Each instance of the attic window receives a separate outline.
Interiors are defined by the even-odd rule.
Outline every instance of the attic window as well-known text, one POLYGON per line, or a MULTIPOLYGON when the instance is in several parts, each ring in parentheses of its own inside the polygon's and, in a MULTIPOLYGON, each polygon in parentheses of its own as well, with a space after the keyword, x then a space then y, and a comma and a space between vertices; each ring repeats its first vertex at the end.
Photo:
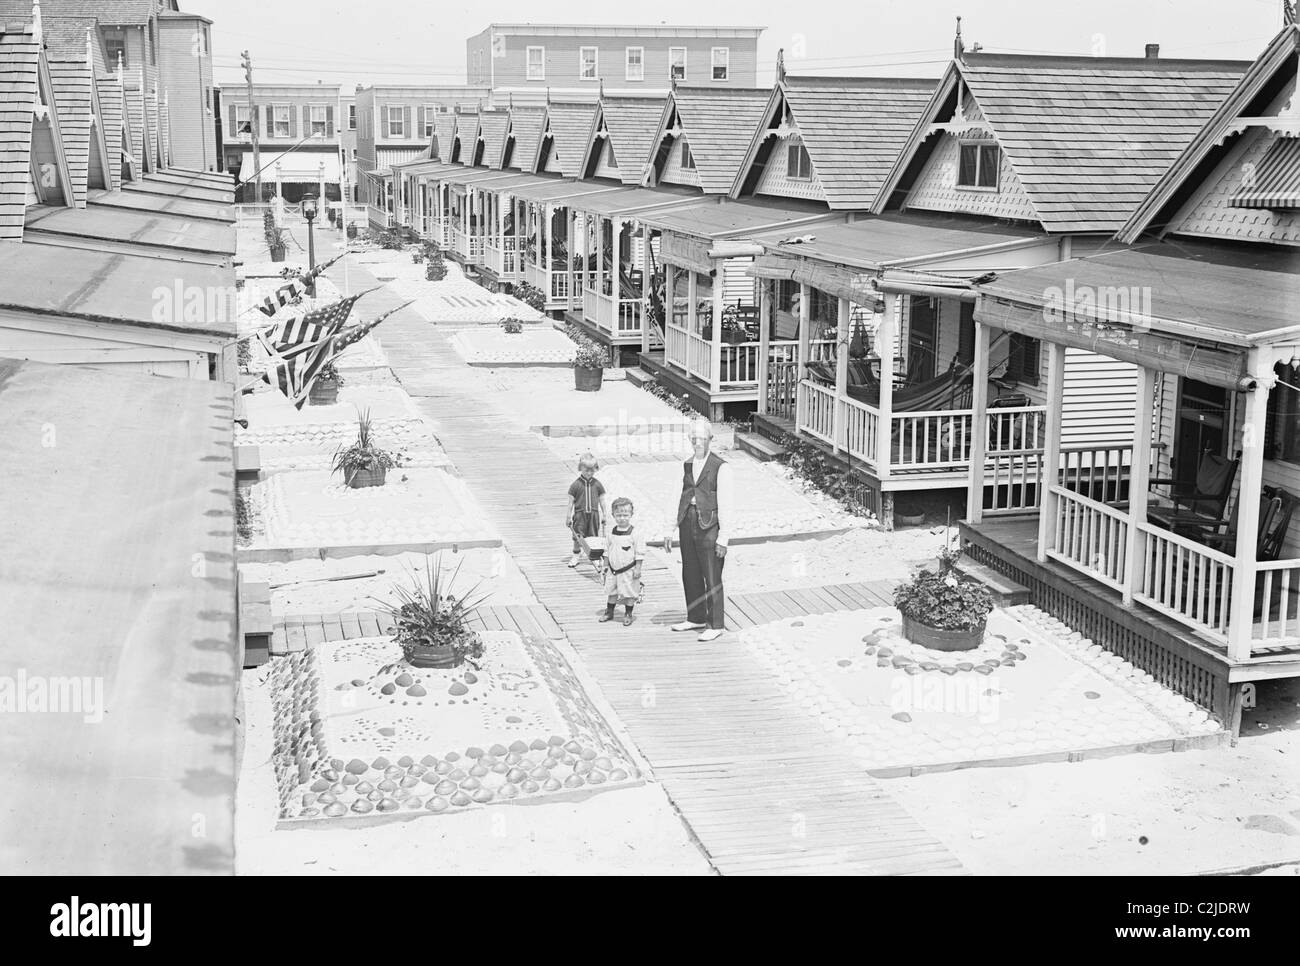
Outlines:
POLYGON ((970 142, 960 144, 957 183, 959 187, 997 190, 998 185, 998 171, 1000 163, 1000 150, 997 145, 984 142, 970 142))
POLYGON ((795 142, 788 145, 787 152, 787 177, 792 180, 811 180, 811 165, 810 158, 806 149, 802 142, 795 142))
POLYGON ((695 170, 695 164, 689 144, 682 141, 680 153, 680 165, 683 170, 695 170))
POLYGON ((110 68, 115 69, 118 63, 119 55, 123 67, 130 67, 127 55, 125 30, 120 28, 103 28, 103 41, 110 68))

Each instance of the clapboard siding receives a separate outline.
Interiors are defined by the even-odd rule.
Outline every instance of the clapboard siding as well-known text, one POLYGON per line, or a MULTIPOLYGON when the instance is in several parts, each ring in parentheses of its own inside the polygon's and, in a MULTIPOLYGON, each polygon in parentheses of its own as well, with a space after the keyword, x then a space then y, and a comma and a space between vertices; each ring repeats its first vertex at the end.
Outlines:
POLYGON ((174 15, 159 20, 160 76, 162 87, 167 93, 166 110, 166 145, 171 165, 210 172, 216 170, 215 125, 211 97, 213 82, 212 51, 200 40, 207 32, 207 25, 197 18, 174 15))
POLYGON ((724 300, 732 304, 757 305, 756 287, 756 279, 748 274, 748 270, 754 261, 752 257, 724 259, 722 264, 724 280, 723 285, 724 300))
POLYGON ((600 87, 596 80, 580 80, 579 59, 581 46, 594 46, 598 48, 597 76, 603 79, 606 92, 637 93, 648 90, 663 91, 669 87, 669 47, 687 47, 687 75, 683 83, 695 85, 714 84, 720 87, 754 87, 757 82, 757 40, 730 37, 714 40, 708 38, 677 40, 634 36, 585 38, 511 34, 500 37, 491 68, 494 88, 536 88, 542 92, 548 87, 573 92, 590 88, 594 100, 600 87), (644 80, 628 82, 626 78, 626 48, 630 46, 644 47, 644 80), (526 74, 526 50, 528 46, 544 47, 545 79, 529 81, 526 74), (711 50, 714 46, 730 48, 729 75, 727 81, 712 81, 711 50))
POLYGON ((25 209, 31 198, 30 178, 33 113, 37 97, 38 44, 28 32, 8 31, 0 35, 0 240, 22 240, 25 209))
POLYGON ((90 64, 83 60, 49 60, 49 69, 64 152, 69 167, 75 206, 84 208, 86 204, 90 151, 91 123, 91 88, 92 82, 90 64))

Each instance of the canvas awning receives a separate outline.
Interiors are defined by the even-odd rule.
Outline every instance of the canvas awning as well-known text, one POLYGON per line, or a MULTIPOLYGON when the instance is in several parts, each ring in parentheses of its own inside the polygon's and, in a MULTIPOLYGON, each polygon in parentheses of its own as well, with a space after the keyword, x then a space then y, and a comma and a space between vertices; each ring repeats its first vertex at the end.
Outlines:
MULTIPOLYGON (((283 153, 261 152, 262 176, 263 182, 279 181, 283 183, 304 184, 339 183, 341 175, 338 155, 334 152, 310 152, 297 151, 283 153)), ((239 179, 241 183, 250 183, 255 179, 257 168, 254 164, 252 151, 246 151, 243 155, 239 179)))
POLYGON ((860 305, 874 305, 880 297, 872 282, 879 276, 873 271, 866 271, 780 254, 766 253, 755 257, 748 274, 760 278, 786 280, 804 283, 836 297, 846 298, 860 305))
POLYGON ((231 447, 232 387, 222 382, 113 373, 91 368, 0 359, 0 444, 8 455, 5 510, 0 516, 5 591, 0 596, 0 678, 7 692, 0 755, 6 781, 7 834, 0 835, 0 867, 9 872, 60 875, 234 874, 236 699, 241 653, 236 639, 234 478, 231 447), (58 431, 56 445, 36 430, 43 425, 58 431), (21 697, 29 702, 25 714, 12 704, 21 697))
POLYGON ((980 284, 976 318, 993 326, 1234 389, 1245 373, 1245 355, 1250 346, 1300 341, 1300 252, 1251 251, 1180 241, 1040 266, 1006 274, 980 284))
POLYGON ((577 210, 598 216, 611 217, 622 215, 637 215, 642 219, 651 212, 663 212, 696 205, 716 206, 717 200, 705 197, 693 190, 681 190, 657 188, 618 187, 613 190, 594 194, 575 202, 572 206, 577 210))
POLYGON ((1230 203, 1233 207, 1280 210, 1294 210, 1300 207, 1300 137, 1282 137, 1272 144, 1259 163, 1244 180, 1242 188, 1231 197, 1230 203))

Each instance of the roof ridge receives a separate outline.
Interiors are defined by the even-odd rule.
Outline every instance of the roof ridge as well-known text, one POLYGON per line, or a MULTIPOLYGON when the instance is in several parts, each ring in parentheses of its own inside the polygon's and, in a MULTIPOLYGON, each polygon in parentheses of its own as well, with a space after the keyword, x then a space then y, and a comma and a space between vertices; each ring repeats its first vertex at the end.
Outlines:
POLYGON ((984 66, 1015 65, 1048 65, 1104 67, 1120 69, 1181 70, 1243 69, 1251 65, 1253 61, 1187 58, 1181 59, 1158 57, 1096 57, 1085 55, 1060 55, 1022 54, 981 51, 976 53, 967 52, 962 63, 965 68, 984 66))
POLYGON ((850 76, 820 75, 787 75, 783 82, 787 86, 791 85, 798 86, 828 85, 845 86, 870 86, 899 87, 911 85, 922 85, 932 90, 938 83, 938 78, 850 76))

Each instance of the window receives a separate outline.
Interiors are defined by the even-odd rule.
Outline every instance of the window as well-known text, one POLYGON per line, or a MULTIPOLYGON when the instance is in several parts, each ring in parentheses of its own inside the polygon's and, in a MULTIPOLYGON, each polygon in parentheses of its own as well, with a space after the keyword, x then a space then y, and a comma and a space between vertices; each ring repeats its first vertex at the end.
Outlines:
POLYGON ((644 47, 626 47, 626 71, 625 76, 627 81, 644 81, 644 47))
POLYGON ((357 126, 357 113, 355 104, 350 104, 348 107, 348 126, 349 130, 356 130, 357 126))
POLYGON ((687 47, 669 47, 670 80, 684 82, 687 78, 687 47))
POLYGON ((799 293, 799 283, 789 279, 782 279, 777 281, 776 303, 778 311, 794 314, 797 310, 797 297, 799 293))
POLYGON ((545 80, 545 51, 543 46, 528 46, 526 53, 526 79, 532 81, 545 80))
POLYGON ((713 47, 711 51, 712 75, 712 81, 726 81, 729 77, 729 47, 713 47))
POLYGON ((401 106, 387 106, 387 136, 390 138, 405 138, 404 110, 401 106))
POLYGON ((249 106, 245 104, 237 104, 233 105, 234 113, 234 133, 241 138, 247 137, 251 134, 250 111, 249 106))
POLYGON ((427 138, 433 136, 435 127, 435 118, 437 111, 437 107, 433 105, 427 105, 421 108, 423 120, 422 123, 423 136, 427 138))
POLYGON ((680 165, 685 170, 695 170, 695 164, 689 144, 684 141, 681 143, 680 160, 680 165))
POLYGON ((1007 376, 1022 384, 1035 385, 1039 384, 1040 355, 1041 345, 1038 339, 1011 332, 1009 339, 1009 347, 1007 376))
POLYGON ((598 48, 593 46, 585 46, 580 48, 579 69, 579 80, 598 80, 598 48))
POLYGON ((327 111, 325 105, 313 105, 309 107, 310 113, 310 133, 312 137, 319 137, 323 138, 328 136, 327 111))
POLYGON ((103 33, 103 41, 110 69, 115 69, 120 58, 123 67, 130 67, 127 55, 125 30, 118 28, 104 28, 103 33))
POLYGON ((802 142, 795 142, 788 145, 787 154, 787 175, 790 179, 799 180, 811 180, 811 165, 810 158, 806 149, 802 142))
POLYGON ((1264 455, 1265 459, 1280 460, 1300 465, 1300 393, 1288 385, 1298 383, 1287 362, 1277 362, 1274 367, 1279 380, 1269 394, 1265 432, 1265 446, 1264 455))
POLYGON ((995 144, 980 142, 970 142, 960 144, 958 174, 957 183, 959 187, 996 189, 998 185, 998 171, 1000 160, 1000 148, 995 144))
POLYGON ((272 105, 272 136, 278 138, 287 138, 291 137, 290 109, 289 105, 272 105))

